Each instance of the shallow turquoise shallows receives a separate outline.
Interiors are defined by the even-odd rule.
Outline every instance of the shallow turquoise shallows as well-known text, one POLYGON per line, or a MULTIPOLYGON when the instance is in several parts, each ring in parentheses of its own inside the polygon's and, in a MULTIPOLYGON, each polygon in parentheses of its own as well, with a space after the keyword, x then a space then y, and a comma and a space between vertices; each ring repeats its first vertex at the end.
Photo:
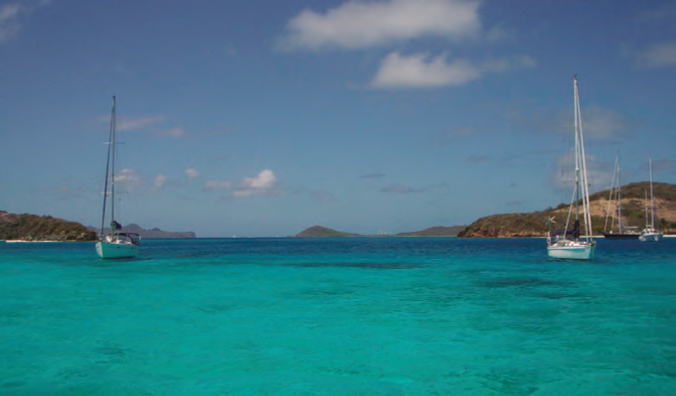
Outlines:
POLYGON ((571 395, 676 395, 676 237, 652 244, 635 241, 599 241, 594 262, 559 261, 547 258, 545 239, 347 238, 343 239, 221 239, 144 241, 139 258, 119 261, 98 259, 92 243, 0 244, 0 395, 571 395))

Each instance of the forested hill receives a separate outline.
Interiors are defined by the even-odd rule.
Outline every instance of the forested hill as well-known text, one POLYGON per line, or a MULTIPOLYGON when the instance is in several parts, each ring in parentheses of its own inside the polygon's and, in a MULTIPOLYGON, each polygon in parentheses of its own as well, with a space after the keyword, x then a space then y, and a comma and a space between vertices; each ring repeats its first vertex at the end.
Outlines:
POLYGON ((5 211, 0 211, 0 239, 9 240, 40 241, 95 241, 97 237, 96 233, 90 231, 80 223, 68 221, 47 216, 41 216, 29 214, 12 214, 5 211))

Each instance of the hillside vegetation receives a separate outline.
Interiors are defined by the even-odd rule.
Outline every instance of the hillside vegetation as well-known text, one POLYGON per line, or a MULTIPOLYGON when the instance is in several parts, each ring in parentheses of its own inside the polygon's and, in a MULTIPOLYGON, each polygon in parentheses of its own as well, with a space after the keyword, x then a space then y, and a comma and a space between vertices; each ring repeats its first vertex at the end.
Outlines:
POLYGON ((50 216, 40 216, 29 214, 12 214, 5 211, 0 211, 0 239, 13 240, 38 241, 95 241, 97 237, 96 233, 88 230, 82 224, 61 219, 54 218, 50 216))
MULTIPOLYGON (((564 228, 570 205, 561 203, 558 207, 530 213, 497 214, 478 219, 457 236, 462 237, 535 237, 546 236, 548 229, 546 219, 553 216, 556 222, 555 229, 564 228)), ((625 226, 634 226, 640 229, 645 226, 645 191, 650 189, 649 182, 640 182, 626 185, 621 187, 622 195, 622 221, 625 226)), ((676 185, 667 183, 654 183, 657 216, 656 227, 666 233, 676 232, 676 185)), ((606 215, 609 205, 608 201, 610 190, 606 190, 590 195, 593 235, 600 235, 606 225, 606 215)), ((617 228, 617 202, 610 202, 611 213, 615 213, 614 223, 617 228)), ((611 216, 608 220, 608 228, 613 222, 611 216)))
POLYGON ((361 235, 357 234, 342 232, 320 226, 313 226, 293 236, 294 237, 314 238, 321 237, 357 237, 361 235))

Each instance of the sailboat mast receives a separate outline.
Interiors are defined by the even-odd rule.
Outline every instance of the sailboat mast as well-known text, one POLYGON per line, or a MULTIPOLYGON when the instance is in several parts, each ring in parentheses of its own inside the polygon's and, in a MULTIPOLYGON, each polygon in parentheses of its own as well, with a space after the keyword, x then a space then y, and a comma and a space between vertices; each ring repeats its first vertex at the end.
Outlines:
POLYGON ((114 126, 115 104, 115 97, 113 97, 113 105, 111 115, 111 122, 109 132, 108 149, 106 165, 106 169, 104 187, 104 194, 102 213, 102 217, 101 230, 99 235, 102 239, 103 235, 105 226, 105 219, 106 209, 108 185, 109 176, 110 168, 111 150, 113 150, 114 144, 113 145, 114 137, 114 126))
MULTIPOLYGON (((113 102, 111 122, 112 143, 112 154, 111 185, 111 222, 115 221, 115 204, 114 206, 115 198, 115 150, 116 146, 115 139, 115 124, 116 102, 115 94, 113 97, 113 102)), ((111 234, 114 233, 113 227, 111 223, 111 234)))
POLYGON ((583 203, 585 226, 588 241, 592 234, 592 225, 590 209, 589 192, 589 187, 586 163, 586 155, 584 146, 584 142, 579 95, 577 85, 577 79, 575 75, 575 88, 576 108, 577 118, 576 120, 577 130, 579 134, 579 146, 580 148, 579 153, 582 175, 581 182, 583 197, 583 203))
POLYGON ((651 228, 653 229, 655 228, 654 221, 655 208, 654 195, 653 179, 652 168, 652 160, 650 157, 649 161, 650 167, 650 179, 651 199, 651 228))
POLYGON ((646 228, 648 228, 648 203, 647 190, 644 190, 645 196, 644 203, 645 201, 645 206, 646 224, 646 228))
POLYGON ((579 198, 580 176, 579 155, 579 151, 578 118, 579 118, 577 102, 578 102, 577 78, 575 75, 574 82, 574 117, 575 139, 575 184, 576 182, 575 191, 575 197, 576 221, 580 220, 579 219, 579 198))
POLYGON ((620 234, 624 233, 623 232, 622 216, 621 205, 621 190, 620 167, 620 162, 619 151, 618 149, 616 161, 617 165, 617 180, 618 184, 617 186, 618 204, 618 208, 619 228, 620 234))

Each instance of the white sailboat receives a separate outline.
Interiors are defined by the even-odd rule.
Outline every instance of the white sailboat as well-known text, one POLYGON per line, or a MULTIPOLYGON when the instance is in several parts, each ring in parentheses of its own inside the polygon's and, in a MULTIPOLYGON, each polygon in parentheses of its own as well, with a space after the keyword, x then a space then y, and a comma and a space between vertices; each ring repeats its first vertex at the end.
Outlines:
MULTIPOLYGON (((649 164, 650 170, 650 191, 651 189, 650 204, 651 221, 648 225, 648 211, 646 207, 646 226, 639 236, 639 241, 644 242, 657 242, 661 240, 664 234, 655 229, 655 209, 654 192, 652 170, 652 160, 651 158, 649 164)), ((648 201, 646 196, 646 206, 648 201)))
POLYGON ((603 234, 606 239, 630 239, 637 240, 640 234, 637 230, 636 232, 637 227, 633 226, 627 226, 623 225, 622 210, 621 182, 620 177, 620 162, 619 151, 618 151, 615 164, 615 168, 611 185, 608 206, 603 234), (618 227, 617 232, 614 232, 615 214, 617 211, 618 227), (610 229, 608 233, 608 219, 611 218, 610 229), (616 199, 617 207, 615 208, 611 206, 616 199))
POLYGON ((596 243, 591 237, 592 228, 589 199, 589 195, 583 133, 580 110, 579 96, 577 82, 577 75, 574 79, 574 108, 575 140, 575 185, 572 200, 565 227, 563 231, 549 234, 547 240, 547 250, 549 257, 561 259, 592 260, 594 256, 596 243), (583 220, 585 235, 580 239, 580 196, 582 196, 583 214, 583 220), (575 220, 571 230, 570 221, 574 206, 575 212, 575 220))
POLYGON ((96 253, 103 259, 128 258, 132 258, 137 256, 139 252, 139 235, 135 233, 127 233, 121 232, 121 225, 115 219, 115 149, 116 143, 115 126, 116 104, 115 96, 113 96, 113 102, 111 116, 110 130, 104 192, 100 240, 96 244, 96 253), (106 209, 109 181, 111 193, 110 205, 111 219, 110 228, 112 233, 104 235, 105 229, 106 209))

